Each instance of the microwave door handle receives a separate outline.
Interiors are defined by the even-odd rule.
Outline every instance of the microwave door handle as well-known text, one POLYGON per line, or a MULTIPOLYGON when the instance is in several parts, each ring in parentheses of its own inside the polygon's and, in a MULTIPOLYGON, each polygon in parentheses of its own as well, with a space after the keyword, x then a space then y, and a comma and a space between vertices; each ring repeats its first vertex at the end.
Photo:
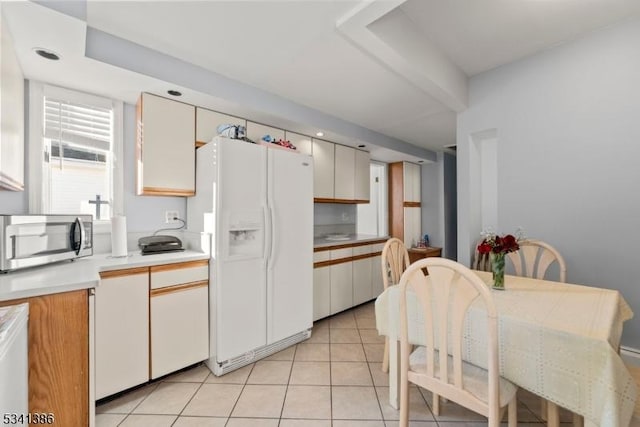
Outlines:
POLYGON ((71 247, 75 252, 77 256, 82 248, 83 234, 83 225, 81 220, 77 217, 73 223, 70 232, 71 247))

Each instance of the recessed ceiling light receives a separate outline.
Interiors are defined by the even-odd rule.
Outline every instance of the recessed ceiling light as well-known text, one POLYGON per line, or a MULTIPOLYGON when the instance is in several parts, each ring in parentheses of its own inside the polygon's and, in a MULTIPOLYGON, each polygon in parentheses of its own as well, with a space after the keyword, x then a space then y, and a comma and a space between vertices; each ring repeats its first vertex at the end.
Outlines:
POLYGON ((33 51, 38 55, 46 59, 56 61, 60 59, 60 55, 48 49, 42 48, 33 48, 33 51))
POLYGON ((182 94, 182 93, 176 90, 169 90, 166 92, 170 95, 178 97, 183 95, 182 94))
POLYGON ((364 148, 367 146, 365 144, 362 144, 358 145, 358 148, 364 148))
POLYGON ((322 132, 318 132, 317 131, 316 136, 320 137, 324 136, 324 133, 322 132))

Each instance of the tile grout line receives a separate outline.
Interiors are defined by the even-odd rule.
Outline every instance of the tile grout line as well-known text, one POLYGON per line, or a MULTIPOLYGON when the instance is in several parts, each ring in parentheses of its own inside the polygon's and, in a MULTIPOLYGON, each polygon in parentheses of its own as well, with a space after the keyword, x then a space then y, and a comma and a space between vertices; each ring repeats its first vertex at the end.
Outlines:
MULTIPOLYGON (((188 406, 200 390, 209 376, 214 374, 210 371, 209 374, 205 377, 197 388, 193 395, 191 396, 178 415, 174 421, 171 425, 172 426, 175 424, 182 415, 187 406, 188 406)), ((198 366, 205 366, 205 367, 208 371, 210 369, 205 365, 203 364, 198 366)))
MULTIPOLYGON (((229 424, 232 415, 245 389, 248 382, 249 378, 255 367, 255 362, 252 364, 248 374, 242 385, 242 388, 235 401, 233 406, 230 411, 225 422, 225 427, 229 424)), ((238 368, 241 369, 243 368, 238 368)))

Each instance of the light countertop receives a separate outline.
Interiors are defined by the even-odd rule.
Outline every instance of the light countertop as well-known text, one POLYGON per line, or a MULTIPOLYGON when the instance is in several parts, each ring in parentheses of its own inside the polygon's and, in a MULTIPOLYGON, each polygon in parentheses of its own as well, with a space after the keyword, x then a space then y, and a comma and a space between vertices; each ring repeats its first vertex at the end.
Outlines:
POLYGON ((380 236, 361 234, 349 234, 346 239, 336 240, 329 240, 325 237, 318 237, 314 238, 314 248, 326 248, 334 246, 341 246, 345 245, 365 243, 370 242, 380 241, 384 242, 390 237, 386 236, 380 236))
POLYGON ((97 254, 93 256, 77 259, 73 262, 65 261, 45 266, 37 267, 14 271, 4 274, 0 274, 0 301, 10 300, 91 288, 98 286, 100 278, 99 273, 103 271, 115 270, 208 259, 209 255, 204 252, 188 251, 143 256, 137 251, 130 252, 128 257, 118 258, 113 258, 108 254, 97 254))

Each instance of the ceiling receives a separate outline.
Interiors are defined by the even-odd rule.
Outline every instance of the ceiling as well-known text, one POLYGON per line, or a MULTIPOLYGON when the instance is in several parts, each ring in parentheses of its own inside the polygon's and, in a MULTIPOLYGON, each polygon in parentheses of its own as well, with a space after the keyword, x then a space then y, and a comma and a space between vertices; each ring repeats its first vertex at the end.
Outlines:
POLYGON ((565 42, 588 32, 640 14, 640 3, 636 0, 433 0, 148 1, 91 1, 36 4, 22 1, 2 4, 26 77, 114 97, 133 104, 142 90, 161 94, 175 86, 183 92, 185 101, 312 135, 323 129, 325 138, 349 145, 367 144, 374 158, 384 161, 434 159, 433 152, 455 143, 456 113, 466 108, 468 77, 565 42), (63 60, 53 64, 36 56, 31 49, 37 46, 49 48, 63 55, 63 60), (93 42, 92 32, 115 37, 117 48, 93 42), (75 6, 75 13, 57 12, 63 7, 75 6), (191 73, 171 72, 173 66, 191 73))

